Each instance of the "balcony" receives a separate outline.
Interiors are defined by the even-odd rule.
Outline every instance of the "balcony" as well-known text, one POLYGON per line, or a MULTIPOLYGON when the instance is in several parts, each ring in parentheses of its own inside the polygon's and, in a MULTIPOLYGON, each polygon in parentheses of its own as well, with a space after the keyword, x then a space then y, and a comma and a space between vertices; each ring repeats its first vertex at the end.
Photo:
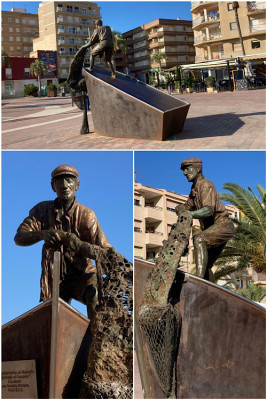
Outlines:
POLYGON ((59 7, 57 5, 56 9, 56 12, 65 12, 69 13, 74 14, 86 15, 91 16, 97 19, 99 19, 101 16, 99 12, 99 14, 95 11, 90 11, 85 9, 71 8, 63 7, 59 7))
POLYGON ((247 5, 247 11, 248 15, 252 15, 261 14, 266 12, 266 3, 264 2, 258 2, 254 3, 254 2, 252 3, 247 5))
POLYGON ((148 35, 148 39, 151 39, 164 36, 164 31, 162 30, 160 31, 156 30, 152 32, 148 35))
POLYGON ((154 221, 161 221, 162 219, 162 207, 154 206, 145 206, 144 211, 144 217, 145 219, 149 219, 151 222, 154 221))
POLYGON ((216 32, 218 33, 210 33, 209 36, 205 35, 200 35, 202 36, 195 37, 195 39, 194 43, 197 44, 202 42, 211 41, 220 40, 221 38, 222 37, 220 32, 216 32))
POLYGON ((254 25, 255 26, 250 25, 250 33, 262 33, 266 31, 266 24, 264 23, 260 23, 262 24, 254 25))
POLYGON ((220 21, 220 17, 219 12, 215 11, 210 13, 205 16, 204 15, 199 17, 199 18, 193 20, 193 28, 197 26, 198 25, 204 24, 219 23, 220 21))
POLYGON ((199 6, 201 6, 207 4, 217 3, 218 2, 210 1, 192 1, 191 4, 191 10, 199 6))
POLYGON ((145 233, 145 244, 151 246, 162 246, 163 238, 163 234, 159 232, 155 232, 153 233, 147 232, 149 233, 145 233))

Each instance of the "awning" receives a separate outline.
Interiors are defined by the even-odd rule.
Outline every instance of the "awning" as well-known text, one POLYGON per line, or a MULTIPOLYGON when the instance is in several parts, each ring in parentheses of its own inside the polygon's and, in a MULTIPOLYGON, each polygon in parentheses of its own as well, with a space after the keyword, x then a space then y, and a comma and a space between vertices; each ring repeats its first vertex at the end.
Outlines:
POLYGON ((230 66, 235 66, 237 62, 237 60, 235 59, 223 59, 221 60, 213 61, 202 63, 192 64, 182 65, 180 66, 182 70, 203 70, 212 69, 227 68, 227 61, 228 61, 230 66))

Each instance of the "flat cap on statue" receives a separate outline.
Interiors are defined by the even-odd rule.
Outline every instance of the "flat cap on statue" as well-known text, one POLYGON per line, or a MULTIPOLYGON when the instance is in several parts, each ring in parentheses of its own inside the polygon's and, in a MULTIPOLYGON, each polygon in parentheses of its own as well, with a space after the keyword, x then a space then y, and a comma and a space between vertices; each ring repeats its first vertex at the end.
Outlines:
POLYGON ((200 164, 202 165, 202 161, 198 158, 191 157, 193 158, 189 158, 181 162, 181 165, 180 169, 183 169, 184 167, 189 165, 200 164))
POLYGON ((56 176, 63 175, 71 175, 77 178, 78 178, 79 174, 77 170, 77 169, 72 166, 68 165, 60 165, 52 171, 51 175, 52 179, 56 177, 56 176))

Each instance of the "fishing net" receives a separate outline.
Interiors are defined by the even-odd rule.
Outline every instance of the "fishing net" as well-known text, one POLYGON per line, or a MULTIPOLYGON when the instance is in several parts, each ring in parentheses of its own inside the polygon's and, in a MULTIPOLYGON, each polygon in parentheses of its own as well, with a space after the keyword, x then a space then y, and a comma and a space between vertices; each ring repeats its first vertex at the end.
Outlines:
POLYGON ((87 371, 83 379, 83 383, 80 398, 92 398, 115 399, 119 398, 130 399, 133 397, 133 335, 132 319, 133 305, 132 284, 133 272, 132 264, 112 248, 105 251, 102 249, 96 252, 96 263, 98 279, 98 285, 99 303, 94 317, 91 322, 92 341, 89 354, 87 371))
POLYGON ((167 398, 176 398, 176 364, 181 326, 182 321, 178 306, 173 300, 171 294, 171 290, 182 255, 187 251, 192 222, 192 217, 187 211, 183 211, 178 216, 177 223, 173 225, 167 241, 163 241, 163 246, 157 257, 156 264, 149 275, 146 284, 139 313, 139 322, 148 351, 150 359, 150 365, 154 372, 160 386, 167 398))

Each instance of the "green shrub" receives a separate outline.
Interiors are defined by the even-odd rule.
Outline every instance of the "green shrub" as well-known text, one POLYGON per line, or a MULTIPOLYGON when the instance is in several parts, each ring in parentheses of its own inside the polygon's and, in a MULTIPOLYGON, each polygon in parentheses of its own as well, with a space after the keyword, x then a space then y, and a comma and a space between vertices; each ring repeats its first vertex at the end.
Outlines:
POLYGON ((29 85, 25 86, 24 91, 24 95, 27 96, 32 96, 36 95, 38 91, 38 87, 37 87, 33 84, 27 84, 29 85))
POLYGON ((206 85, 208 88, 212 88, 215 87, 215 78, 211 76, 207 76, 209 77, 205 78, 205 80, 204 80, 206 85))
POLYGON ((47 91, 53 91, 57 92, 58 89, 57 88, 53 83, 50 83, 47 87, 47 91))
POLYGON ((59 86, 60 88, 65 87, 66 87, 66 82, 63 82, 59 84, 59 86))
POLYGON ((185 80, 183 81, 186 88, 192 88, 193 86, 194 81, 195 81, 193 77, 190 76, 183 79, 185 80))

